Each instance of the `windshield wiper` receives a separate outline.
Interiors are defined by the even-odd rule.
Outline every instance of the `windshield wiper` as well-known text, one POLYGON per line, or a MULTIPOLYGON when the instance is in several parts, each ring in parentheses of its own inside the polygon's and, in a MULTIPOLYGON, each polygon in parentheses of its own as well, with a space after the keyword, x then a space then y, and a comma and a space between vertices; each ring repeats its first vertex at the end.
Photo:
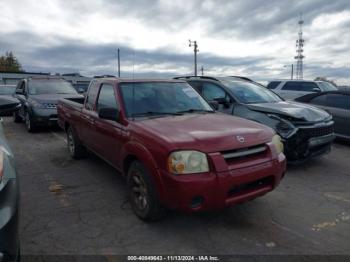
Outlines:
POLYGON ((179 112, 165 112, 151 111, 147 111, 149 112, 135 113, 131 114, 132 117, 136 117, 149 116, 166 115, 183 115, 179 112))
POLYGON ((198 109, 189 109, 185 110, 176 112, 179 113, 195 113, 199 112, 208 113, 213 113, 216 111, 212 110, 198 109))

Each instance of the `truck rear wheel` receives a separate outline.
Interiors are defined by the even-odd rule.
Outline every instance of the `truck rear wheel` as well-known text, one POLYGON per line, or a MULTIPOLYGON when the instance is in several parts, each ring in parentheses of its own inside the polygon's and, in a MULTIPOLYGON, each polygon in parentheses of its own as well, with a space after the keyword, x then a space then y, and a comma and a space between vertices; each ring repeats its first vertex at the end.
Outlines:
POLYGON ((75 159, 79 159, 85 157, 86 155, 86 148, 82 145, 72 127, 69 127, 67 130, 66 135, 67 133, 67 143, 68 151, 71 157, 75 159))
POLYGON ((164 215, 164 210, 161 206, 158 198, 156 192, 155 186, 149 174, 146 169, 140 161, 134 161, 131 165, 128 171, 127 179, 128 197, 132 208, 135 214, 141 219, 147 222, 155 221, 161 219, 164 215))

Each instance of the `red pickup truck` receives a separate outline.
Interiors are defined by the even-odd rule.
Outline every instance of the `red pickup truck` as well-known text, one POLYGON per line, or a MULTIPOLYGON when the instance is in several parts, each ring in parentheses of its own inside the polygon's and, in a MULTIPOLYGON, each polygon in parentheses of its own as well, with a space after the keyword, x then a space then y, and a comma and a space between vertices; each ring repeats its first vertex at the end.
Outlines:
POLYGON ((68 150, 73 158, 83 157, 86 150, 92 151, 110 164, 126 177, 128 197, 132 207, 137 216, 146 221, 154 220, 160 217, 164 208, 188 211, 197 211, 219 209, 259 197, 274 189, 278 185, 286 170, 286 162, 280 137, 276 135, 272 129, 254 122, 215 112, 209 104, 190 86, 186 82, 179 80, 137 80, 110 78, 102 78, 91 81, 85 100, 80 98, 61 99, 58 104, 58 123, 67 132, 68 150))

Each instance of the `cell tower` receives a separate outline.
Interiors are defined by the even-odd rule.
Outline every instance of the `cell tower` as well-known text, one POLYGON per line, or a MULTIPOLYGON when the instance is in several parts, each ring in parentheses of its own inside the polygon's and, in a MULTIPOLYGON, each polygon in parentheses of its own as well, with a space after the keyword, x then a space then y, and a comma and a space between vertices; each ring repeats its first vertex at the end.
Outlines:
POLYGON ((302 15, 300 15, 300 18, 298 22, 299 26, 299 29, 298 38, 296 41, 296 50, 297 54, 295 57, 296 61, 297 59, 296 75, 296 79, 303 79, 303 58, 305 58, 304 54, 303 56, 304 49, 303 51, 304 41, 305 41, 303 38, 302 26, 304 22, 302 19, 302 15))

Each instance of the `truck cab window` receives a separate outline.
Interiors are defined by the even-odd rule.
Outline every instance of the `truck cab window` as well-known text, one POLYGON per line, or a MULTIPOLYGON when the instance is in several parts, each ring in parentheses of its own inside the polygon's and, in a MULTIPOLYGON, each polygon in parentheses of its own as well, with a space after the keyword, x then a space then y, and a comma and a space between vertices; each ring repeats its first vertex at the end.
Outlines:
POLYGON ((119 108, 117 103, 115 95, 113 86, 108 84, 103 84, 100 90, 96 108, 97 111, 102 108, 110 108, 117 109, 119 108))

